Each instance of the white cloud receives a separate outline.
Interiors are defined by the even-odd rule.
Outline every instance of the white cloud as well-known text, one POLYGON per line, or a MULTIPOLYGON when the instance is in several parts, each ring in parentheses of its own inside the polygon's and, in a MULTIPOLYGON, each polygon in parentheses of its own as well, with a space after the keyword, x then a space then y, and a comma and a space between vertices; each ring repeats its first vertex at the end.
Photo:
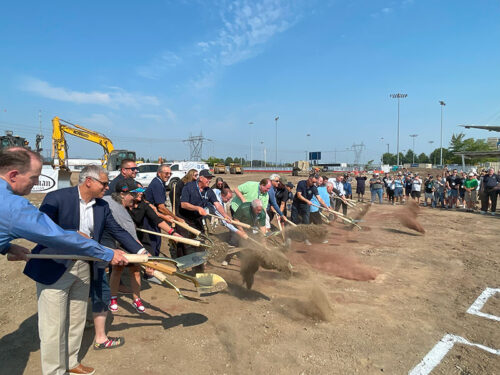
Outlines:
POLYGON ((175 113, 171 110, 168 108, 164 108, 162 112, 164 113, 149 113, 143 114, 142 113, 141 118, 152 120, 159 123, 164 122, 167 120, 171 121, 175 121, 176 117, 175 113))
POLYGON ((108 128, 108 129, 113 127, 113 122, 110 118, 110 117, 104 114, 95 113, 87 117, 82 119, 82 124, 86 124, 84 126, 88 127, 92 129, 93 128, 103 127, 108 128))
POLYGON ((272 37, 289 29, 298 20, 298 14, 292 10, 294 2, 278 0, 262 0, 258 1, 244 0, 238 0, 229 2, 221 14, 223 25, 215 39, 197 43, 203 52, 211 53, 214 60, 224 65, 231 65, 255 56, 260 52, 259 47, 269 41, 272 37))
POLYGON ((307 4, 302 0, 222 0, 218 2, 221 25, 208 40, 199 41, 177 53, 169 52, 163 53, 161 57, 155 59, 150 63, 138 68, 137 73, 143 77, 153 79, 158 78, 181 63, 202 63, 199 76, 188 79, 188 85, 195 89, 202 89, 212 86, 215 82, 215 71, 222 66, 229 66, 256 56, 263 50, 265 44, 278 34, 284 32, 294 25, 302 14, 302 4, 307 4))
POLYGON ((150 63, 146 65, 137 68, 137 73, 145 78, 154 79, 158 78, 167 71, 172 68, 176 66, 182 62, 182 58, 176 54, 172 52, 168 51, 164 51, 161 55, 156 58, 150 63))
POLYGON ((54 86, 47 82, 36 78, 29 77, 22 79, 21 89, 38 95, 42 97, 60 101, 69 102, 77 104, 94 104, 112 107, 128 106, 139 107, 143 105, 160 105, 159 100, 154 96, 150 96, 133 93, 128 92, 118 87, 110 87, 108 91, 94 91, 88 92, 76 91, 61 87, 54 86))

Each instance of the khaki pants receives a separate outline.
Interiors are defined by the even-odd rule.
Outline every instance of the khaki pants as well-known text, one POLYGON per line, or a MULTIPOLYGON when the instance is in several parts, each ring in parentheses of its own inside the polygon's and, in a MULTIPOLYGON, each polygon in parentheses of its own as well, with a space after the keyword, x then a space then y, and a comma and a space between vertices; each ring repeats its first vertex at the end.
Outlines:
POLYGON ((65 375, 67 370, 78 366, 78 355, 85 326, 87 302, 89 297, 90 275, 90 268, 88 263, 83 261, 75 261, 55 284, 47 285, 37 283, 38 309, 38 324, 40 339, 42 370, 43 375, 65 375))

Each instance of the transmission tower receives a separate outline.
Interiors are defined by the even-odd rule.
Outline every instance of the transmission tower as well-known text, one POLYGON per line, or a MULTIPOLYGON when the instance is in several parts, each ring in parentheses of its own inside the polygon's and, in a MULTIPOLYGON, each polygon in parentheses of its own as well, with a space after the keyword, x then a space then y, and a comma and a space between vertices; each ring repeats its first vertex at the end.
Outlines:
POLYGON ((192 136, 191 133, 189 138, 185 140, 182 141, 185 143, 189 143, 190 153, 190 160, 197 161, 201 160, 203 143, 207 142, 211 142, 212 140, 204 137, 201 131, 199 136, 192 136))
POLYGON ((361 158, 362 152, 365 148, 365 146, 362 141, 361 144, 353 144, 351 147, 351 149, 354 153, 354 164, 358 166, 360 165, 361 158))

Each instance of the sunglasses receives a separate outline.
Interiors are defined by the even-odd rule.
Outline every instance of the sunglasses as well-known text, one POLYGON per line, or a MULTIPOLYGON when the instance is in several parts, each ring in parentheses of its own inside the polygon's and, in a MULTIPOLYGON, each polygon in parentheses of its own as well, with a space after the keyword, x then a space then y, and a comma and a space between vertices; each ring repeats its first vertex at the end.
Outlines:
POLYGON ((100 183, 101 184, 103 188, 105 188, 109 186, 109 182, 105 182, 101 181, 98 179, 91 177, 89 177, 93 180, 100 183))
POLYGON ((137 171, 140 169, 137 167, 130 167, 126 168, 122 168, 124 169, 128 169, 133 171, 137 171))

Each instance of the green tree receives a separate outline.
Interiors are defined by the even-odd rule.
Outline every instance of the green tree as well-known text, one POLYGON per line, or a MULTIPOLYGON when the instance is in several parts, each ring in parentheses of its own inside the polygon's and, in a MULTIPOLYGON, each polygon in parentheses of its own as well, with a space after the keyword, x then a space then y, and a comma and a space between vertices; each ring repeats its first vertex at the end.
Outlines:
POLYGON ((208 159, 204 160, 211 168, 215 163, 224 163, 224 161, 223 159, 211 156, 208 159))
POLYGON ((229 164, 234 162, 232 157, 226 157, 225 161, 225 165, 229 165, 229 164))
POLYGON ((422 154, 418 155, 418 158, 414 159, 420 163, 430 163, 429 158, 425 153, 420 153, 422 154))
POLYGON ((384 153, 382 157, 383 164, 394 165, 397 163, 397 159, 395 154, 389 153, 384 153))
MULTIPOLYGON (((414 157, 413 159, 414 154, 413 150, 409 149, 406 154, 403 158, 403 164, 408 164, 413 163, 414 157)), ((417 161, 417 158, 415 158, 415 161, 417 161)))
MULTIPOLYGON (((450 141, 450 145, 449 149, 451 153, 463 151, 489 151, 489 147, 487 143, 484 139, 465 138, 465 133, 460 133, 458 134, 453 134, 450 141)), ((448 163, 453 163, 460 164, 462 160, 461 156, 452 154, 448 163)), ((486 161, 495 160, 495 158, 476 158, 471 160, 472 165, 473 164, 486 161)))

